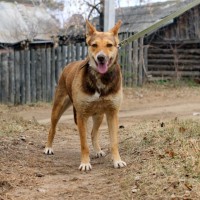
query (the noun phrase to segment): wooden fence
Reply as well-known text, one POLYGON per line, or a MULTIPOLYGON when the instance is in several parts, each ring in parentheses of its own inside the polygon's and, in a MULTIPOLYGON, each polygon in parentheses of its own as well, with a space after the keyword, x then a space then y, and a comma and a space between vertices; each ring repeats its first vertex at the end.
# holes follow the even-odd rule
POLYGON ((5 53, 0 53, 0 102, 3 103, 19 104, 32 103, 40 101, 51 101, 54 93, 55 88, 60 74, 63 68, 66 64, 75 60, 79 60, 85 58, 87 51, 85 43, 78 43, 74 45, 62 46, 55 48, 47 48, 26 50, 16 51, 12 51, 5 53))
MULTIPOLYGON (((65 65, 73 61, 84 59, 87 53, 87 48, 85 43, 77 43, 75 44, 71 44, 67 46, 60 46, 56 48, 42 48, 27 50, 5 52, 0 54, 0 103, 22 104, 29 103, 34 103, 40 101, 48 102, 52 100, 59 76, 65 65)), ((141 40, 132 42, 124 47, 120 49, 120 54, 119 58, 123 76, 123 83, 125 87, 130 87, 136 85, 141 85, 143 81, 144 75, 143 64, 144 66, 144 56, 143 39, 141 40)), ((130 36, 130 34, 124 35, 120 38, 123 39, 130 36)))

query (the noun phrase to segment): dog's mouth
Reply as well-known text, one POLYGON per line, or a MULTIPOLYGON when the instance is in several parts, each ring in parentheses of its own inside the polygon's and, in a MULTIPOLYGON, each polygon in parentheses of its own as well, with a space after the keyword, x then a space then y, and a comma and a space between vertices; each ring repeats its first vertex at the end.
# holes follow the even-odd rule
POLYGON ((102 61, 97 61, 94 59, 95 62, 97 67, 97 71, 101 74, 105 74, 108 70, 108 68, 112 61, 112 58, 111 58, 107 61, 105 60, 101 62, 102 61))

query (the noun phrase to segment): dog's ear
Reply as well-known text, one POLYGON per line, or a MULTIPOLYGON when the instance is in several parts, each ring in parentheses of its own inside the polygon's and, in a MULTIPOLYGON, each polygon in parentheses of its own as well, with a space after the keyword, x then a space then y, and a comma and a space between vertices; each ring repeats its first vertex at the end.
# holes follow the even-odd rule
POLYGON ((117 34, 118 36, 118 32, 120 27, 122 23, 122 22, 120 19, 115 25, 109 32, 113 33, 115 37, 117 34))
POLYGON ((91 37, 94 33, 95 31, 96 33, 96 29, 87 19, 86 21, 86 43, 88 44, 89 41, 91 37))
POLYGON ((96 28, 87 20, 86 21, 86 36, 90 36, 91 35, 95 32, 96 32, 96 28))

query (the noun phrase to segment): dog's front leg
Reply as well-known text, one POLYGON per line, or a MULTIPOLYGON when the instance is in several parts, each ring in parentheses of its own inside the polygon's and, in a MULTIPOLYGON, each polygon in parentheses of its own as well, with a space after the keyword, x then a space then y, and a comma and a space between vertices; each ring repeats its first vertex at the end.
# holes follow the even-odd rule
POLYGON ((126 166, 126 164, 125 162, 121 160, 118 149, 118 111, 116 110, 108 111, 106 114, 108 125, 110 138, 111 146, 111 151, 114 164, 114 168, 121 168, 126 166))
POLYGON ((87 118, 83 116, 81 116, 78 112, 77 114, 77 123, 80 136, 81 150, 81 163, 79 167, 80 170, 83 171, 87 171, 92 169, 90 162, 89 154, 89 150, 87 142, 87 124, 88 116, 87 118))

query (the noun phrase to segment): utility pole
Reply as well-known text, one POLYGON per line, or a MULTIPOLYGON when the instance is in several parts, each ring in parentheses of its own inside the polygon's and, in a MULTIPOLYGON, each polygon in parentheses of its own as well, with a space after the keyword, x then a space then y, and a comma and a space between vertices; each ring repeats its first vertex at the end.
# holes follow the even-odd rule
POLYGON ((114 26, 115 22, 115 0, 104 0, 104 31, 108 31, 109 30, 114 26))

